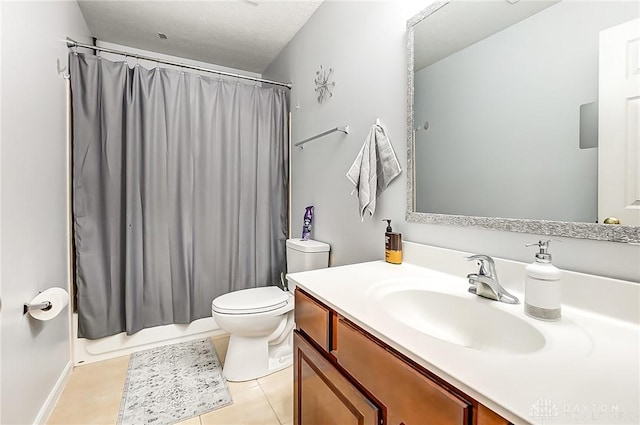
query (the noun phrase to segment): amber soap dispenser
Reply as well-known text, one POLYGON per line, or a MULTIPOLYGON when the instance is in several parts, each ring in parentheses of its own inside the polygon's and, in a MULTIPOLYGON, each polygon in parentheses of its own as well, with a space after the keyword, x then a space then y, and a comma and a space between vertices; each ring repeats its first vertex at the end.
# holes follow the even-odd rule
POLYGON ((402 264, 402 235, 399 233, 393 232, 390 219, 384 219, 387 223, 387 227, 385 233, 385 261, 389 263, 396 264, 402 264))

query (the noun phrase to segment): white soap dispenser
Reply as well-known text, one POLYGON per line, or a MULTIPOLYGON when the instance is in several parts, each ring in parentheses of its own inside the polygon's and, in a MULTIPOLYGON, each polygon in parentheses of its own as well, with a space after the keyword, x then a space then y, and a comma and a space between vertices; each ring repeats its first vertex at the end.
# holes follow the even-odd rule
POLYGON ((535 256, 535 262, 525 267, 526 276, 525 281, 525 297, 524 308, 527 315, 537 319, 548 321, 556 321, 561 319, 561 271, 551 263, 551 256, 548 251, 551 240, 541 241, 526 245, 527 246, 539 246, 539 251, 535 256))

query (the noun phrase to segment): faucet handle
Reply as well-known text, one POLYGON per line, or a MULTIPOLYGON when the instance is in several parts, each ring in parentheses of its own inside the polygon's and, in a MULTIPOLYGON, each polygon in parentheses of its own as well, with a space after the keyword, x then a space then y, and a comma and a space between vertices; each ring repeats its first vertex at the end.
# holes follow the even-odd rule
POLYGON ((489 256, 480 254, 472 255, 464 258, 467 260, 470 261, 477 261, 480 268, 478 274, 492 277, 497 278, 495 268, 495 263, 493 259, 489 256))
POLYGON ((490 256, 481 254, 476 254, 464 258, 468 260, 468 261, 472 261, 477 260, 481 262, 485 261, 489 263, 494 264, 494 261, 490 256))

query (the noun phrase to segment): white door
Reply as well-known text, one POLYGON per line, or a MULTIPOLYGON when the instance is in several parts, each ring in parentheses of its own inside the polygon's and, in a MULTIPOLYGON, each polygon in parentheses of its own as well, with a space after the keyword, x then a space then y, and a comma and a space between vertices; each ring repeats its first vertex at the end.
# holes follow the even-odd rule
POLYGON ((599 84, 598 179, 598 222, 603 224, 605 217, 617 217, 623 225, 640 225, 640 58, 640 20, 636 19, 600 32, 599 84))

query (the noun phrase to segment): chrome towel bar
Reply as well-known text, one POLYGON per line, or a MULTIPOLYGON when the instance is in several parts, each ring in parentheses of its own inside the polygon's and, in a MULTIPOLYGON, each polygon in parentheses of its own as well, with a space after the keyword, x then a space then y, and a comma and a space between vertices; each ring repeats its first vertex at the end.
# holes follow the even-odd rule
POLYGON ((302 149, 304 144, 319 138, 337 131, 344 132, 342 133, 348 134, 349 132, 349 126, 347 125, 343 127, 336 127, 332 129, 316 135, 303 140, 295 144, 294 146, 299 147, 302 149))

